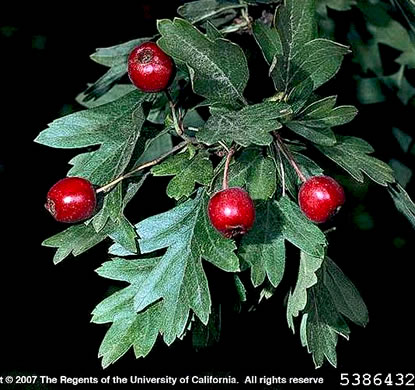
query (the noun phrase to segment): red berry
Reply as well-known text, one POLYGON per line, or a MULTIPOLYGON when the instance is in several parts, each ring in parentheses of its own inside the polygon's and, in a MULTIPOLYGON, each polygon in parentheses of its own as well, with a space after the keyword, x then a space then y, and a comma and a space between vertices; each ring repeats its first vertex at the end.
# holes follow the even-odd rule
POLYGON ((46 208, 57 221, 71 223, 78 222, 87 219, 93 215, 96 207, 96 193, 94 188, 88 180, 78 177, 68 177, 63 179, 62 179, 52 186, 47 195, 47 201, 45 205, 46 208))
POLYGON ((146 42, 136 47, 130 54, 128 60, 128 74, 131 81, 136 87, 145 92, 158 92, 164 90, 168 85, 173 72, 174 66, 172 59, 159 48, 155 42, 146 42))
POLYGON ((255 209, 253 201, 247 192, 241 188, 237 187, 233 187, 219 191, 210 199, 208 206, 208 216, 213 226, 225 237, 230 238, 240 234, 244 234, 252 228, 255 218, 255 209))
POLYGON ((308 179, 300 188, 298 195, 298 201, 301 211, 312 221, 318 223, 326 222, 329 218, 338 212, 345 201, 345 194, 341 185, 331 177, 325 176, 315 176, 308 179))

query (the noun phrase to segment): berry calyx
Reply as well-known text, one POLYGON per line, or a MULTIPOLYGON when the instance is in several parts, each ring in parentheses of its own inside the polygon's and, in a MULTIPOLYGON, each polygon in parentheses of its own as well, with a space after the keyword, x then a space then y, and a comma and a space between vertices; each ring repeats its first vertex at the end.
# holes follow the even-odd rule
POLYGON ((243 189, 239 187, 230 187, 222 190, 214 194, 210 200, 208 206, 208 214, 210 221, 214 228, 220 232, 224 236, 228 238, 234 237, 238 235, 242 235, 252 228, 255 218, 255 209, 253 201, 247 192, 243 189))
POLYGON ((88 180, 78 177, 67 177, 59 181, 52 186, 47 195, 47 199, 45 207, 58 222, 73 223, 88 219, 93 215, 96 207, 96 193, 94 188, 88 180))
POLYGON ((146 42, 133 49, 128 58, 128 74, 131 81, 136 87, 145 92, 159 92, 165 89, 168 85, 172 75, 174 67, 174 64, 172 60, 167 54, 163 52, 157 44, 153 42, 146 42))
POLYGON ((341 185, 334 179, 328 176, 314 176, 305 181, 300 188, 298 195, 298 202, 301 210, 307 218, 316 223, 322 223, 327 221, 331 217, 338 212, 345 201, 345 194, 341 185))

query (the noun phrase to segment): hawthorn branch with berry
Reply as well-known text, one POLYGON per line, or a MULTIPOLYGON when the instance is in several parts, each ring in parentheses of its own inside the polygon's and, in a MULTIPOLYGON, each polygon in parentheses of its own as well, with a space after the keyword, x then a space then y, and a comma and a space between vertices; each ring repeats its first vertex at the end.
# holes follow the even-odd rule
MULTIPOLYGON (((69 228, 44 241, 44 245, 56 248, 55 264, 72 254, 77 256, 104 240, 111 240, 110 257, 98 270, 100 276, 128 283, 128 287, 104 299, 93 311, 92 322, 111 324, 99 351, 104 368, 114 363, 132 346, 137 357, 147 356, 160 334, 167 346, 190 331, 190 322, 200 324, 199 332, 206 332, 213 326, 219 335, 221 321, 214 322, 211 315, 213 304, 203 262, 210 262, 223 272, 235 273, 235 284, 228 288, 238 290, 241 304, 246 300, 246 289, 239 275, 245 275, 260 297, 271 297, 284 276, 287 245, 298 247, 299 272, 287 299, 287 323, 293 331, 300 325, 302 343, 312 355, 316 368, 325 362, 336 365, 337 333, 348 338, 347 320, 363 326, 368 322, 368 311, 355 286, 328 256, 328 241, 319 224, 327 231, 333 230, 333 217, 345 202, 345 191, 335 179, 324 175, 324 167, 307 154, 313 147, 361 183, 366 176, 386 188, 396 182, 390 166, 370 155, 374 149, 363 139, 335 134, 335 128, 353 120, 358 111, 352 106, 336 106, 336 96, 319 96, 318 88, 336 75, 349 48, 343 44, 317 37, 315 1, 285 0, 278 6, 273 24, 249 11, 251 7, 264 7, 262 14, 270 15, 269 6, 258 2, 231 5, 217 2, 213 11, 200 7, 200 1, 191 2, 178 9, 181 17, 157 21, 159 35, 153 39, 140 39, 97 51, 95 60, 118 71, 116 80, 103 78, 112 87, 108 90, 92 86, 87 90, 102 93, 93 104, 88 93, 82 101, 87 109, 56 120, 36 138, 36 142, 55 148, 95 148, 73 158, 68 176, 54 185, 47 195, 46 207, 57 221, 74 223, 69 228), (132 224, 124 213, 125 206, 151 181, 160 176, 171 176, 165 195, 178 202, 173 208, 132 224), (260 77, 270 88, 257 90, 255 96, 248 96, 247 84, 252 74, 244 51, 233 39, 232 31, 248 29, 255 39, 266 72, 260 77), (321 315, 328 306, 332 317, 328 323, 321 315), (119 81, 127 73, 132 84, 126 85, 119 81), (294 141, 287 147, 285 135, 294 141), (104 198, 98 207, 97 193, 104 198), (186 95, 185 99, 175 99, 180 93, 186 95), (147 168, 148 175, 136 175, 147 168), (329 274, 333 284, 325 284, 329 274), (274 89, 272 97, 263 94, 274 89), (221 16, 234 15, 232 20, 221 16), (120 185, 128 178, 128 185, 120 185)), ((404 194, 397 192, 403 202, 404 194)))

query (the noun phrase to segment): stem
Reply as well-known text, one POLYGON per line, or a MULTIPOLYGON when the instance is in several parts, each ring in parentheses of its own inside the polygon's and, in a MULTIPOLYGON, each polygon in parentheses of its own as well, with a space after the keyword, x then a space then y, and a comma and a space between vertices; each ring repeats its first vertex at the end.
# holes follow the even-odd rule
POLYGON ((223 183, 222 187, 223 189, 227 189, 228 187, 228 179, 229 167, 231 159, 235 151, 233 148, 230 148, 227 155, 224 168, 223 183))
POLYGON ((166 90, 165 93, 169 103, 170 108, 172 115, 174 126, 177 133, 180 137, 182 137, 184 132, 177 118, 175 107, 172 96, 168 90, 166 90))
POLYGON ((277 147, 276 149, 277 149, 278 156, 280 167, 281 174, 282 188, 282 196, 284 197, 286 194, 286 189, 285 176, 285 172, 282 159, 281 154, 280 148, 277 147))
POLYGON ((123 180, 130 177, 136 173, 146 168, 156 165, 169 156, 182 149, 188 145, 188 141, 183 141, 164 154, 157 158, 142 164, 137 167, 131 171, 121 176, 100 188, 96 190, 96 193, 105 192, 123 180))
POLYGON ((276 140, 278 147, 288 160, 296 172, 298 176, 303 183, 307 180, 305 176, 297 164, 289 149, 286 146, 282 140, 281 136, 276 132, 274 131, 273 133, 276 139, 276 140))

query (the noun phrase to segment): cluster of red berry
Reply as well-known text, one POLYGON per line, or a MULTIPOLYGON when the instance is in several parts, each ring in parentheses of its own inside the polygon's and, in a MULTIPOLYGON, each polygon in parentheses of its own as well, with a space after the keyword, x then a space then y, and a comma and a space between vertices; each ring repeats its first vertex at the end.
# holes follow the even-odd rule
MULTIPOLYGON (((254 203, 247 191, 239 187, 228 188, 227 184, 224 184, 224 188, 211 197, 208 207, 208 215, 213 226, 223 235, 229 238, 244 234, 253 227, 255 219, 255 208, 254 203)), ((68 177, 59 181, 49 190, 45 207, 57 221, 71 223, 82 221, 91 217, 95 212, 97 205, 96 189, 88 180, 78 177, 68 177)), ((153 42, 146 42, 135 48, 131 53, 128 59, 128 74, 132 83, 143 92, 158 92, 164 90, 168 86, 174 71, 174 64, 171 58, 167 55, 153 42)), ((326 176, 315 176, 304 180, 299 190, 298 197, 299 207, 308 219, 317 223, 325 222, 340 209, 346 199, 343 189, 333 178, 326 176)))

